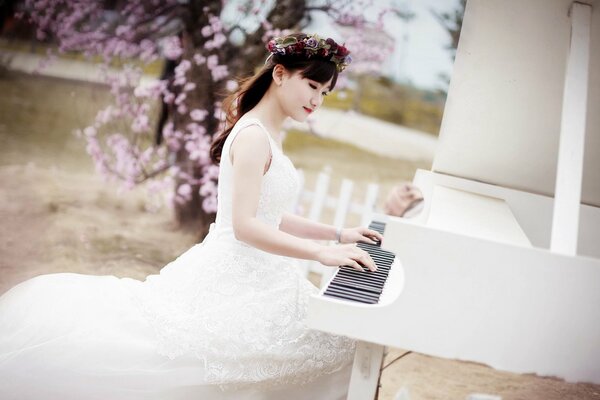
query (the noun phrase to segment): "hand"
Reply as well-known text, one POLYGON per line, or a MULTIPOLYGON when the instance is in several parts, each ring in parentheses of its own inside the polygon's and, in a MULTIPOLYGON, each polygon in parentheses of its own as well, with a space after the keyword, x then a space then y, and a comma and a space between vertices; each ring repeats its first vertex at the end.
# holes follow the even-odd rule
POLYGON ((349 266, 357 270, 365 272, 362 266, 366 267, 371 271, 376 271, 377 268, 374 262, 368 253, 353 244, 343 244, 345 245, 322 246, 317 255, 317 261, 327 266, 331 266, 335 267, 342 266, 349 266))
POLYGON ((369 229, 365 227, 357 227, 353 228, 346 228, 341 231, 340 239, 340 243, 352 243, 363 242, 371 244, 377 244, 376 240, 380 242, 383 240, 383 236, 379 232, 369 229))

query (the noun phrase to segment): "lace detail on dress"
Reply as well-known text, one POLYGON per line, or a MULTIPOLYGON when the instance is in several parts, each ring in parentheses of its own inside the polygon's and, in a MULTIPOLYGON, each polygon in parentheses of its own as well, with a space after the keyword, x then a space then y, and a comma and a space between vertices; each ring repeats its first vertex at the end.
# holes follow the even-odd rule
MULTIPOLYGON (((250 384, 269 387, 278 385, 307 383, 324 374, 333 373, 348 365, 354 354, 354 340, 307 329, 305 322, 309 296, 318 290, 302 275, 296 260, 264 252, 235 239, 231 224, 232 171, 228 153, 231 142, 241 128, 250 124, 262 125, 258 120, 248 119, 238 123, 224 145, 219 180, 219 203, 216 223, 203 243, 194 246, 162 269, 158 275, 150 275, 143 284, 131 287, 134 300, 154 329, 158 339, 158 352, 170 358, 193 356, 203 361, 206 369, 206 383, 218 385, 224 390, 250 384)), ((280 224, 283 213, 289 210, 299 188, 298 178, 294 166, 269 136, 273 157, 269 169, 263 178, 257 216, 266 223, 276 227, 280 224)))
MULTIPOLYGON (((257 118, 247 118, 239 121, 233 129, 224 144, 221 156, 222 161, 220 166, 218 192, 218 206, 215 229, 220 232, 232 232, 232 211, 233 173, 229 155, 229 149, 236 136, 242 128, 252 125, 259 125, 265 133, 271 146, 272 159, 269 168, 263 177, 257 213, 257 217, 271 226, 278 227, 284 212, 290 211, 299 190, 299 182, 298 175, 290 159, 286 157, 257 118)), ((231 234, 229 238, 235 240, 231 234)))
POLYGON ((163 269, 158 276, 149 277, 137 296, 146 300, 140 306, 155 329, 159 339, 159 353, 172 359, 191 354, 205 362, 207 383, 219 385, 224 389, 236 388, 250 383, 268 387, 293 383, 306 383, 324 374, 335 372, 352 361, 354 344, 352 340, 307 329, 304 322, 309 296, 318 290, 301 275, 295 262, 284 257, 268 260, 252 253, 251 248, 235 247, 211 241, 194 247, 163 269))

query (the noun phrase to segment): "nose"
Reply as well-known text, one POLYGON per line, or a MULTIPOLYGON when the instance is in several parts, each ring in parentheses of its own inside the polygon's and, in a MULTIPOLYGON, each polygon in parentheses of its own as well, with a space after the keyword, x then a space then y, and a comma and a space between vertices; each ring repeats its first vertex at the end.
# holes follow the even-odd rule
POLYGON ((314 95, 311 99, 311 105, 313 108, 314 109, 318 108, 322 103, 323 101, 323 97, 322 93, 321 93, 314 95))

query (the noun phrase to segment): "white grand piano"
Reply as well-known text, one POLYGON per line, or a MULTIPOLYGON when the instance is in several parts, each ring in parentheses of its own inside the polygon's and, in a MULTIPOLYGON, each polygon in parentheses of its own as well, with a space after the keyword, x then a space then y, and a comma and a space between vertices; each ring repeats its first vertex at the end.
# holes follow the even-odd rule
POLYGON ((481 362, 499 370, 557 376, 571 382, 600 382, 600 0, 468 0, 432 171, 418 170, 413 181, 422 190, 425 199, 422 214, 410 219, 381 216, 373 217, 385 224, 383 249, 396 255, 379 298, 369 304, 327 295, 327 288, 311 298, 307 322, 313 328, 359 339, 348 399, 361 400, 374 398, 384 346, 397 347, 440 357, 481 362))

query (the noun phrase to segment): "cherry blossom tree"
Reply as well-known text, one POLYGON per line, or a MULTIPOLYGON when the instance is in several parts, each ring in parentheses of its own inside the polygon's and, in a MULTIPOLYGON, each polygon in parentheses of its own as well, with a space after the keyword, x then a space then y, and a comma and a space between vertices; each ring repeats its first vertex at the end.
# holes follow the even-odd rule
POLYGON ((391 49, 391 43, 382 42, 377 46, 363 40, 361 31, 380 32, 387 14, 402 19, 406 14, 393 7, 382 7, 375 1, 295 0, 266 1, 180 0, 23 0, 18 16, 35 25, 37 39, 57 42, 59 52, 79 52, 91 57, 102 57, 106 81, 114 98, 114 103, 98 111, 96 118, 79 133, 87 142, 87 151, 93 159, 97 171, 107 178, 118 179, 127 189, 143 184, 149 189, 149 208, 159 207, 164 192, 170 193, 169 198, 181 227, 192 228, 204 235, 216 211, 218 167, 211 163, 208 150, 213 136, 223 128, 224 116, 220 108, 223 97, 237 89, 236 78, 249 75, 265 61, 264 43, 271 37, 303 29, 316 13, 326 13, 335 26, 352 27, 355 33, 345 40, 353 55, 353 68, 362 71, 376 71, 391 49), (143 65, 163 59, 167 70, 160 79, 148 80, 143 76, 143 65), (157 108, 163 108, 158 133, 152 116, 158 113, 157 108), (111 73, 118 64, 120 69, 118 74, 111 73), (367 18, 364 10, 369 10, 373 18, 367 18))

